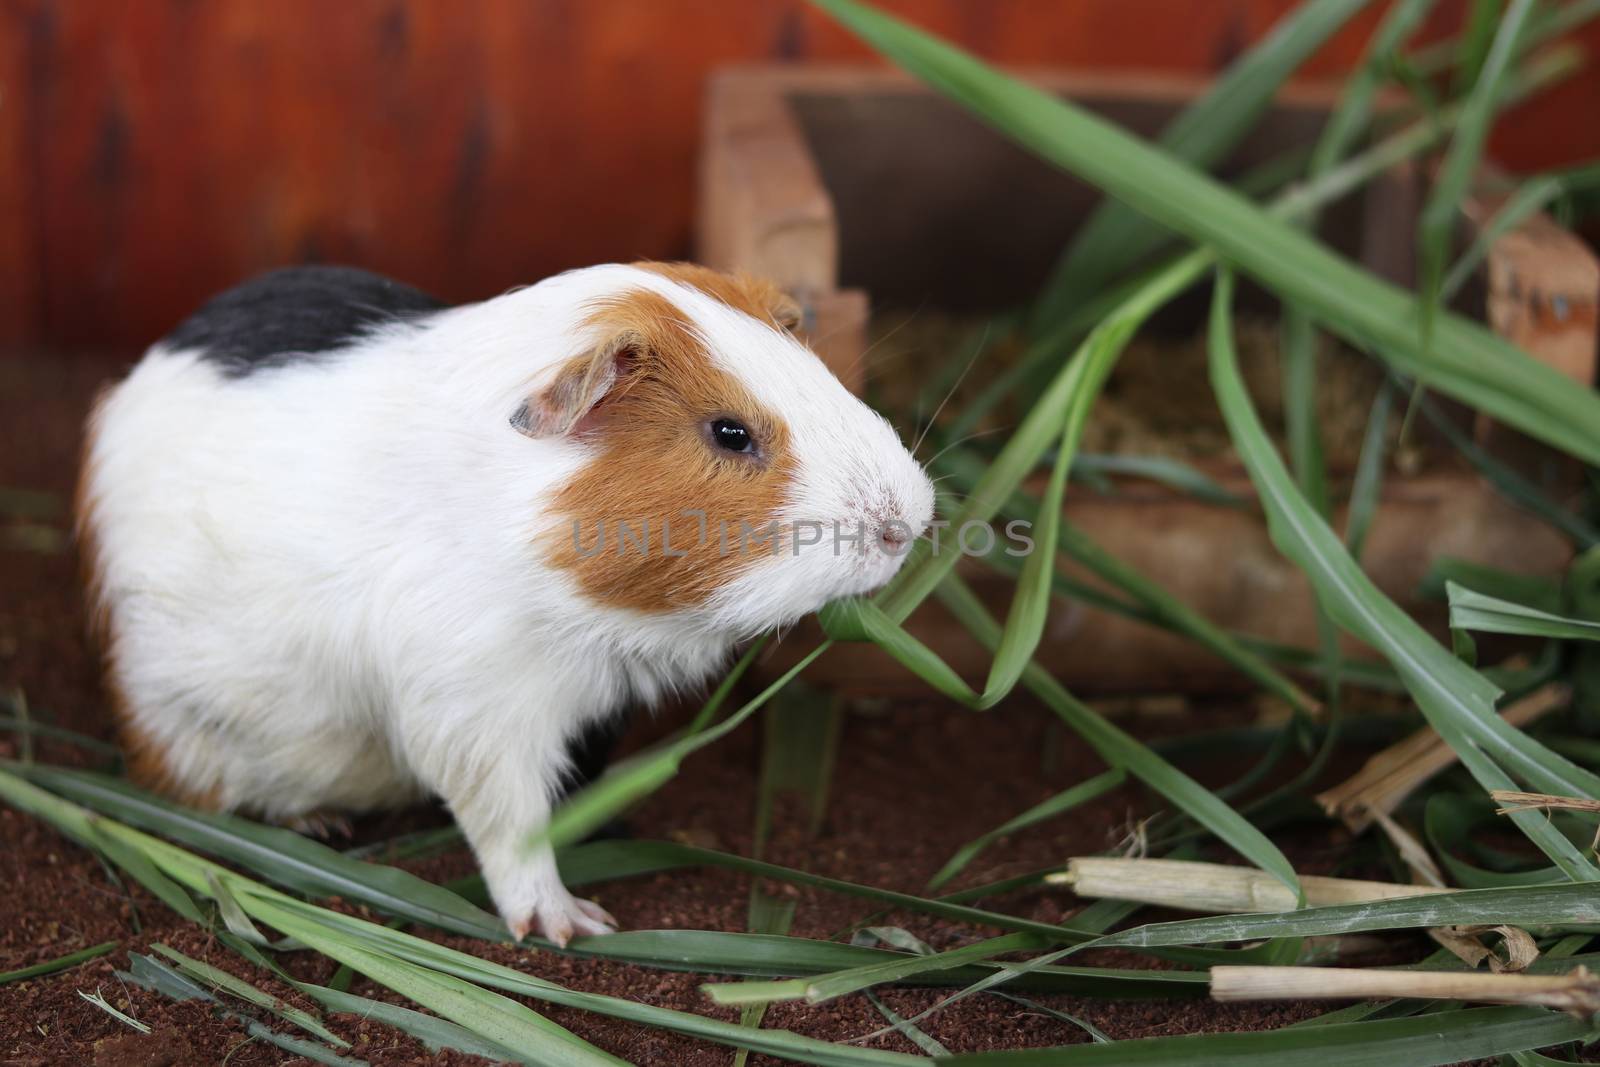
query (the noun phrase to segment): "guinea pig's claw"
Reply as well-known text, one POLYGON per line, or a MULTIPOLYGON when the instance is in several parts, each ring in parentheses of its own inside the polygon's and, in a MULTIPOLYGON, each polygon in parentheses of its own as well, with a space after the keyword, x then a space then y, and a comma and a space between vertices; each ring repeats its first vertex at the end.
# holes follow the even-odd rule
POLYGON ((574 936, 598 936, 615 932, 618 923, 610 914, 594 902, 569 896, 566 900, 536 908, 531 914, 508 923, 508 927, 515 938, 519 941, 536 932, 559 947, 565 947, 574 936))
POLYGON ((314 811, 289 819, 284 825, 299 833, 326 841, 336 837, 347 839, 353 835, 353 828, 348 818, 339 812, 314 811))
POLYGON ((620 924, 613 916, 596 902, 581 898, 574 898, 575 903, 580 911, 588 918, 605 928, 592 933, 613 933, 620 924))

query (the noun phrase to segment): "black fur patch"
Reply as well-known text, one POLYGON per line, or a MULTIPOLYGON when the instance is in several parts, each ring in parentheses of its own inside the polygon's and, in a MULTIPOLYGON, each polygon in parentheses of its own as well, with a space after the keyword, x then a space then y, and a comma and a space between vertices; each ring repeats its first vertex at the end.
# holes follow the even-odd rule
POLYGON ((613 752, 630 725, 631 715, 626 711, 618 711, 589 724, 579 735, 568 742, 567 752, 571 760, 570 770, 558 793, 557 804, 599 778, 606 770, 613 752))
POLYGON ((375 327, 397 321, 412 321, 448 306, 423 292, 383 276, 354 268, 330 266, 302 266, 270 271, 213 297, 162 341, 167 347, 200 350, 204 359, 219 364, 229 377, 242 377, 258 371, 315 359, 348 346, 375 327))

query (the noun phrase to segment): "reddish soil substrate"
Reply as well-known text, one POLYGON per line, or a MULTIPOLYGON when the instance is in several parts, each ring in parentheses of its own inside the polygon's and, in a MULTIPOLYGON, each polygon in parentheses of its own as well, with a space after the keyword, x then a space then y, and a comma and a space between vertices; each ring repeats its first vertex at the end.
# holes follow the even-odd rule
MULTIPOLYGON (((97 859, 30 817, 0 808, 0 972, 113 939, 117 951, 65 973, 0 987, 0 1064, 188 1065, 227 1062, 234 1067, 300 1062, 197 1003, 179 1003, 121 984, 112 972, 158 941, 212 963, 306 1007, 313 1006, 135 888, 116 886, 97 859), (98 989, 121 1010, 153 1027, 139 1036, 77 995, 98 989)), ((916 893, 956 847, 1043 798, 1102 769, 1097 758, 1037 707, 1019 702, 980 716, 935 704, 853 707, 847 717, 825 826, 815 838, 786 821, 768 847, 767 858, 815 872, 916 893)), ((0 551, 0 685, 24 691, 31 705, 57 724, 107 740, 112 734, 82 630, 71 552, 0 551)), ((97 384, 116 369, 103 360, 0 360, 0 487, 45 490, 69 498, 80 419, 97 384)), ((748 855, 751 845, 758 749, 755 729, 746 729, 688 763, 681 775, 630 817, 639 837, 677 839, 748 855)), ((745 877, 722 871, 681 871, 600 885, 591 893, 627 927, 744 930, 749 887, 745 877)), ((998 879, 1113 846, 1151 806, 1143 792, 1129 786, 1072 814, 999 843, 970 867, 956 887, 998 879)), ((1277 1027, 1326 1009, 1323 1005, 1220 1006, 1203 1001, 1134 1002, 1055 996, 1042 1001, 1087 1020, 1116 1038, 1277 1027)), ((723 1017, 698 990, 704 978, 441 937, 450 944, 569 986, 723 1017)), ((980 995, 934 1015, 924 1029, 953 1052, 1086 1042, 1082 1030, 1008 1001, 980 995)), ((581 1036, 635 1064, 727 1065, 728 1049, 580 1012, 534 1005, 581 1036)), ((781 1004, 768 1013, 766 1024, 833 1041, 855 1038, 883 1026, 883 1017, 860 995, 813 1007, 781 1004)), ((351 1054, 375 1064, 483 1062, 460 1054, 436 1054, 388 1027, 335 1015, 328 1025, 352 1044, 351 1054)), ((800 888, 794 934, 830 938, 872 911, 861 902, 800 888)), ((1349 841, 1338 832, 1311 827, 1286 844, 1301 869, 1326 872, 1339 866, 1349 841)), ((1061 921, 1079 905, 1067 892, 1034 890, 983 904, 1048 921, 1061 921)), ((959 945, 994 933, 905 914, 880 920, 904 926, 941 948, 959 945)), ((437 807, 365 820, 355 830, 360 842, 446 821, 437 807)), ((886 989, 881 998, 902 1015, 915 1014, 946 994, 934 989, 886 989)), ((411 865, 422 875, 440 880, 471 872, 471 857, 459 851, 411 865)), ((300 976, 325 982, 334 969, 326 959, 298 953, 285 961, 300 976)), ((646 744, 674 724, 670 714, 640 720, 627 745, 646 744)), ((39 742, 39 759, 82 765, 89 757, 60 743, 39 742)), ((1127 720, 1140 733, 1171 732, 1178 725, 1170 717, 1127 720)), ((360 979, 352 991, 374 998, 397 999, 360 979)), ((0 757, 17 755, 16 736, 0 732, 0 757)), ((896 1034, 869 1044, 917 1053, 896 1034)), ((1213 779, 1227 776, 1226 767, 1196 769, 1213 779)))

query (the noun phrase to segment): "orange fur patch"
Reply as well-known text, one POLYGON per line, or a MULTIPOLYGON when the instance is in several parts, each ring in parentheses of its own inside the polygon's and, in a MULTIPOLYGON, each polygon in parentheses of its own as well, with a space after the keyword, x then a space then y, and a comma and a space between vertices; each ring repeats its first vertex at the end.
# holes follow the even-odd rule
POLYGON ((692 287, 720 301, 728 306, 786 330, 792 329, 800 323, 801 309, 797 302, 771 281, 741 273, 734 274, 724 273, 694 263, 643 261, 632 265, 692 287))
POLYGON ((104 587, 95 517, 95 503, 89 494, 92 447, 97 433, 98 414, 109 389, 108 385, 95 400, 86 428, 73 504, 74 530, 81 581, 85 596, 87 635, 93 653, 98 653, 102 666, 103 689, 111 710, 130 779, 138 785, 192 807, 214 810, 220 806, 217 789, 195 790, 182 786, 172 773, 164 748, 134 723, 128 699, 119 681, 114 634, 103 596, 104 587))
POLYGON ((596 448, 597 454, 556 497, 555 510, 563 519, 549 546, 551 563, 572 573, 587 596, 597 601, 643 611, 665 611, 699 604, 769 548, 750 541, 741 552, 741 524, 764 531, 781 510, 794 472, 787 427, 731 375, 717 367, 676 305, 660 294, 640 289, 600 303, 585 324, 600 341, 595 350, 559 373, 556 381, 589 378, 588 362, 624 354, 616 383, 598 405, 580 420, 574 436, 596 448), (746 424, 757 442, 758 459, 719 451, 707 437, 707 423, 721 416, 746 424), (635 540, 623 542, 623 523, 635 540), (691 514, 705 512, 705 526, 691 514))

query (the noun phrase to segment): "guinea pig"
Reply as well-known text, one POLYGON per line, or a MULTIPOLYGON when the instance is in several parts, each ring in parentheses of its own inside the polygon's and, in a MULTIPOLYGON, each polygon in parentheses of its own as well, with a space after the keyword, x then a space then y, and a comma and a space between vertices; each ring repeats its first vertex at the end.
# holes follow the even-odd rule
POLYGON ((852 395, 792 333, 797 308, 771 284, 684 264, 642 263, 581 268, 479 303, 449 307, 392 280, 349 268, 305 267, 273 272, 217 296, 151 349, 97 404, 88 423, 77 513, 91 609, 101 630, 109 689, 135 780, 199 807, 246 812, 289 824, 443 797, 473 849, 498 912, 518 939, 534 931, 555 942, 615 929, 608 913, 564 888, 550 848, 530 845, 562 789, 573 742, 626 707, 707 682, 742 640, 791 623, 834 598, 866 593, 888 581, 933 515, 933 485, 884 419, 852 395))

